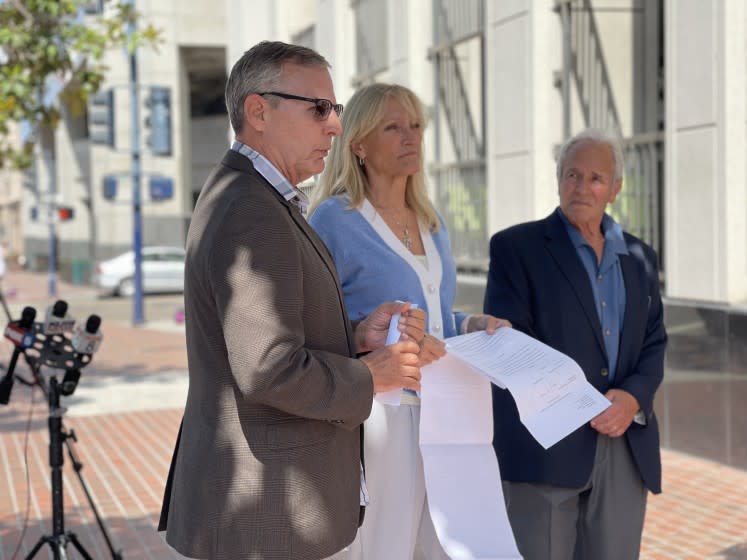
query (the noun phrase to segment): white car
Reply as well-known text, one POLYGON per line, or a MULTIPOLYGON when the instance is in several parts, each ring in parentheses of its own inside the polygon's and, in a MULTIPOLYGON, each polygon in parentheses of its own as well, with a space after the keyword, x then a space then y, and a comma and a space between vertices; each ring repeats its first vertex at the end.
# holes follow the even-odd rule
MULTIPOLYGON (((179 247, 154 246, 142 248, 142 261, 143 293, 150 293, 183 292, 184 284, 184 272, 185 250, 179 247)), ((130 297, 134 294, 134 251, 129 251, 114 258, 98 263, 95 268, 92 279, 93 283, 102 292, 121 296, 130 297)))

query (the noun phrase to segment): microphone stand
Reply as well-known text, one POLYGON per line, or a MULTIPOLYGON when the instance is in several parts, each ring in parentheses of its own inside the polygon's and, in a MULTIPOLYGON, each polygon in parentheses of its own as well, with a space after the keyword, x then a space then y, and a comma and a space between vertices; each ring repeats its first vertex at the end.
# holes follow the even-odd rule
POLYGON ((54 560, 66 560, 66 546, 70 542, 85 560, 93 560, 73 532, 65 530, 64 520, 63 481, 62 470, 64 462, 63 443, 66 448, 74 470, 113 560, 124 560, 120 551, 115 551, 109 535, 96 505, 81 472, 83 467, 72 442, 77 442, 77 436, 73 430, 66 430, 62 420, 66 408, 60 406, 60 396, 65 394, 62 386, 54 375, 50 377, 48 386, 40 372, 41 363, 37 360, 25 356, 32 371, 34 381, 21 381, 29 386, 39 386, 47 398, 49 409, 48 417, 49 439, 49 462, 51 470, 52 516, 52 534, 42 536, 24 560, 31 560, 46 543, 51 547, 54 560))
MULTIPOLYGON (((82 474, 83 465, 72 442, 78 442, 74 430, 66 430, 62 421, 66 409, 60 406, 60 395, 70 395, 75 388, 66 391, 63 384, 59 383, 55 375, 51 375, 48 386, 40 372, 43 361, 30 355, 24 351, 23 355, 32 373, 33 380, 29 381, 15 373, 14 378, 33 389, 38 385, 47 399, 48 407, 49 453, 49 463, 51 470, 52 514, 52 535, 42 535, 25 559, 31 560, 46 543, 51 547, 54 560, 67 560, 66 546, 71 543, 85 560, 93 560, 73 532, 65 531, 64 514, 63 476, 62 471, 64 462, 63 443, 66 447, 71 463, 113 560, 124 560, 121 551, 115 551, 110 537, 96 505, 82 474)), ((0 303, 10 323, 12 318, 2 291, 0 289, 0 303)))

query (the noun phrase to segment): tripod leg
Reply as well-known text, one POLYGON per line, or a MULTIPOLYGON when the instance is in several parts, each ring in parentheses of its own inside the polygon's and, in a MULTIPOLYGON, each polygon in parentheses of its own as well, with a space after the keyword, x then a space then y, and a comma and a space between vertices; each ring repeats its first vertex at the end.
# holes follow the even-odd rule
POLYGON ((76 549, 85 560, 93 560, 92 558, 85 549, 79 541, 76 535, 72 532, 68 532, 67 535, 68 540, 73 544, 76 549))
POLYGON ((0 304, 1 304, 7 318, 8 322, 12 321, 12 317, 4 296, 4 292, 0 287, 0 304))
POLYGON ((25 558, 25 560, 31 560, 41 548, 42 546, 48 542, 48 537, 42 536, 37 542, 33 548, 25 558))
POLYGON ((104 524, 96 505, 85 481, 81 473, 83 466, 78 456, 74 445, 70 440, 77 443, 77 438, 74 431, 70 430, 68 437, 65 438, 65 443, 71 462, 73 469, 76 474, 91 509, 113 560, 122 560, 121 552, 115 551, 109 535, 104 524))

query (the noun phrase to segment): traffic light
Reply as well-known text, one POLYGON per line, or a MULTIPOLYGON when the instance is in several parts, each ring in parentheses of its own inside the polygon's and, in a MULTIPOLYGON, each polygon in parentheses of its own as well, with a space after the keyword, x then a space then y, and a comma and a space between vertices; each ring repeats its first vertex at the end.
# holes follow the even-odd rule
POLYGON ((91 109, 89 113, 89 124, 91 141, 95 144, 100 144, 107 145, 111 147, 115 147, 115 122, 114 89, 108 89, 97 93, 93 96, 91 104, 91 109))
POLYGON ((148 95, 145 100, 146 113, 145 122, 145 127, 151 131, 146 138, 146 143, 153 155, 168 156, 172 154, 171 110, 170 89, 166 87, 156 86, 150 86, 148 95))
POLYGON ((60 222, 68 221, 74 219, 74 208, 65 206, 61 206, 57 208, 58 218, 60 222))

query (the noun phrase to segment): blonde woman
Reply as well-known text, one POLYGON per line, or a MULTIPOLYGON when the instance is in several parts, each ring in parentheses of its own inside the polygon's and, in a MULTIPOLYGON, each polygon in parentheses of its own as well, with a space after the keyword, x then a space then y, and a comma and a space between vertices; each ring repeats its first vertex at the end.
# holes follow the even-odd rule
MULTIPOLYGON (((413 92, 400 85, 374 84, 359 89, 350 100, 342 117, 343 133, 334 143, 312 205, 310 222, 327 245, 336 263, 350 319, 361 320, 376 307, 376 302, 395 299, 416 303, 428 312, 428 332, 420 353, 422 364, 432 361, 444 355, 443 338, 482 329, 492 332, 509 322, 485 315, 467 315, 451 311, 456 291, 456 274, 447 234, 441 219, 427 197, 422 162, 422 141, 425 122, 422 104, 413 92)), ((404 390, 398 407, 375 402, 365 428, 366 481, 371 499, 364 522, 348 553, 349 560, 399 560, 448 558, 439 544, 428 509, 418 437, 420 412, 418 394, 404 390)))

